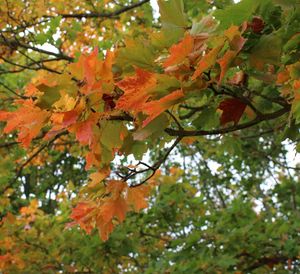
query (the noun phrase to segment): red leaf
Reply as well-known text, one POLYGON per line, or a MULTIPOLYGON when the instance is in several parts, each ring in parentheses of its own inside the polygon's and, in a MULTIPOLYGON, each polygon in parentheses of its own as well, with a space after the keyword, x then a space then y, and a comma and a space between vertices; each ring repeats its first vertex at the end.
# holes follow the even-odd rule
POLYGON ((234 124, 237 124, 245 110, 246 106, 246 104, 241 101, 240 100, 235 98, 230 98, 232 99, 227 99, 221 102, 218 108, 222 110, 223 112, 220 119, 220 122, 222 126, 230 122, 234 122, 234 124))
POLYGON ((66 226, 67 228, 71 227, 76 224, 79 224, 81 228, 85 230, 89 235, 93 228, 94 227, 92 223, 93 221, 93 215, 96 208, 96 206, 91 202, 81 202, 77 204, 77 206, 72 210, 72 214, 69 216, 75 221, 70 223, 66 226))
POLYGON ((104 93, 102 96, 102 99, 105 103, 105 111, 109 111, 114 109, 116 105, 114 101, 114 97, 108 94, 104 93))
POLYGON ((261 17, 257 16, 254 16, 251 23, 249 25, 254 33, 259 33, 264 29, 265 25, 265 24, 261 17))

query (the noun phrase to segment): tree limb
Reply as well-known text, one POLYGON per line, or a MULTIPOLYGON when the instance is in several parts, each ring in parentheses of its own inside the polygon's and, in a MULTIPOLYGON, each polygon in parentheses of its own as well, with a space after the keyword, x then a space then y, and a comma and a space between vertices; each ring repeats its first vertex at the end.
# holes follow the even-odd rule
MULTIPOLYGON (((74 18, 78 19, 87 18, 104 18, 109 19, 114 18, 126 12, 143 5, 144 4, 150 2, 150 0, 142 0, 142 1, 135 3, 132 4, 128 6, 126 6, 115 11, 110 13, 106 13, 92 12, 88 13, 68 14, 58 14, 58 16, 60 16, 63 18, 74 18)), ((49 18, 56 17, 56 16, 45 15, 44 18, 49 18)))
POLYGON ((245 123, 227 127, 208 131, 206 130, 176 130, 171 128, 167 128, 166 127, 165 132, 171 136, 179 136, 183 137, 192 136, 202 136, 213 135, 224 134, 251 127, 260 123, 264 121, 272 120, 277 118, 289 112, 290 110, 290 106, 285 106, 287 107, 282 108, 279 110, 272 113, 262 114, 258 116, 253 120, 245 123))

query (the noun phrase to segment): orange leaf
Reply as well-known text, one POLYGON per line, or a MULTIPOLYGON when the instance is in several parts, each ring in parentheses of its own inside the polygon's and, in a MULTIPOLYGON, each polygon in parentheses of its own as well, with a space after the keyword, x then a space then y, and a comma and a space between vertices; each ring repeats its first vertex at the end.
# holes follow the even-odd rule
POLYGON ((106 188, 106 194, 111 194, 111 195, 113 199, 117 199, 121 194, 122 192, 128 188, 128 186, 124 181, 116 180, 110 180, 106 188))
POLYGON ((122 181, 113 180, 108 183, 107 189, 107 194, 111 194, 102 204, 99 208, 99 212, 96 218, 96 223, 99 230, 101 239, 105 241, 107 240, 109 235, 113 230, 114 226, 113 223, 113 219, 116 218, 121 222, 123 222, 126 216, 128 209, 127 201, 125 200, 123 190, 127 189, 128 187, 126 183, 122 181))
POLYGON ((150 193, 150 187, 148 186, 143 185, 136 187, 132 187, 128 189, 127 198, 128 204, 132 205, 137 213, 139 211, 142 209, 147 208, 148 204, 147 199, 150 193))
POLYGON ((102 82, 113 82, 113 78, 112 67, 114 60, 114 53, 110 51, 107 51, 106 58, 104 61, 98 59, 98 51, 96 48, 89 56, 81 55, 78 62, 69 65, 68 68, 72 75, 73 75, 78 79, 87 81, 85 85, 81 88, 82 93, 87 94, 91 93, 91 91, 96 90, 102 90, 102 82))
POLYGON ((300 80, 295 80, 293 84, 294 92, 294 103, 297 102, 299 102, 300 100, 300 91, 299 93, 300 89, 300 80))
POLYGON ((79 224, 82 229, 83 229, 89 234, 93 228, 93 223, 92 225, 93 217, 93 213, 96 209, 96 206, 91 202, 81 202, 77 204, 77 205, 72 211, 72 212, 70 216, 75 221, 71 223, 67 224, 67 227, 70 227, 76 224, 79 224))
POLYGON ((96 219, 96 224, 99 230, 99 233, 100 237, 103 241, 107 241, 110 233, 113 231, 114 227, 113 223, 114 222, 110 221, 106 223, 105 223, 102 218, 100 214, 96 219))
POLYGON ((50 114, 46 111, 39 108, 35 106, 32 100, 19 100, 16 102, 22 106, 13 112, 8 112, 0 111, 0 121, 5 121, 8 123, 4 129, 4 133, 8 133, 16 129, 19 130, 18 141, 22 143, 24 147, 28 147, 32 139, 36 137, 40 132, 42 128, 46 125, 50 114))
POLYGON ((166 96, 158 100, 152 101, 144 104, 143 108, 143 112, 149 115, 149 116, 143 123, 143 127, 145 126, 151 121, 163 112, 178 102, 180 98, 184 97, 184 94, 182 90, 177 90, 166 96))
POLYGON ((192 77, 192 81, 193 80, 200 76, 206 70, 210 68, 216 63, 217 57, 223 45, 214 48, 204 56, 202 57, 197 66, 196 70, 193 75, 192 77))
POLYGON ((284 71, 279 72, 277 76, 277 80, 276 83, 279 84, 283 84, 289 80, 290 79, 290 75, 288 71, 286 70, 282 70, 284 71))
POLYGON ((88 185, 89 188, 92 188, 100 184, 105 178, 109 176, 110 172, 110 170, 109 168, 105 168, 103 169, 98 171, 91 174, 90 175, 89 177, 91 181, 88 185))
POLYGON ((93 136, 93 126, 98 122, 99 114, 100 113, 91 113, 87 120, 73 124, 69 129, 70 132, 75 132, 76 134, 76 139, 82 144, 90 144, 92 140, 93 136))
POLYGON ((141 69, 137 67, 135 76, 128 77, 117 83, 117 86, 124 91, 124 94, 118 99, 116 107, 119 109, 126 111, 131 111, 138 112, 142 110, 143 104, 147 102, 151 95, 149 91, 156 85, 156 79, 155 74, 141 69))
POLYGON ((218 64, 219 63, 221 68, 221 72, 219 80, 219 84, 221 84, 221 82, 230 66, 233 60, 236 56, 238 52, 236 51, 232 51, 230 50, 226 52, 223 57, 218 60, 218 64))
POLYGON ((123 197, 120 196, 115 199, 109 198, 100 208, 101 215, 104 223, 108 223, 115 217, 117 217, 120 222, 123 222, 125 218, 127 211, 128 207, 126 201, 123 197))
POLYGON ((229 40, 230 48, 235 51, 239 52, 243 47, 247 39, 244 38, 240 35, 242 34, 240 31, 238 26, 232 26, 224 32, 224 34, 227 38, 229 40))
POLYGON ((186 34, 184 38, 181 42, 177 44, 172 46, 169 51, 170 51, 170 55, 167 59, 163 64, 163 66, 164 68, 178 64, 184 61, 185 58, 192 52, 194 45, 194 39, 190 34, 186 34))

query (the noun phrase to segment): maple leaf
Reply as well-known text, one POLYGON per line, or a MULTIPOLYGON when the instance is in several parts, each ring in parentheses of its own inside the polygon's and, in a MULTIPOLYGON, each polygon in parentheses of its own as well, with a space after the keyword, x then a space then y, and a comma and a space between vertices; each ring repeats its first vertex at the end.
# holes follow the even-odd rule
POLYGON ((96 205, 89 201, 85 201, 87 202, 79 202, 73 210, 70 216, 74 221, 75 222, 68 223, 66 227, 68 228, 73 226, 77 224, 89 234, 93 228, 92 222, 93 218, 93 213, 96 209, 96 205))
POLYGON ((33 139, 38 135, 47 122, 49 118, 49 112, 42 110, 38 107, 35 106, 33 100, 19 100, 15 102, 22 106, 13 112, 9 112, 1 111, 0 114, 0 121, 5 121, 8 123, 4 129, 4 133, 8 133, 16 129, 19 130, 18 141, 22 143, 24 147, 28 147, 33 139))
POLYGON ((167 59, 163 64, 164 69, 165 68, 169 66, 171 66, 182 63, 188 55, 192 52, 194 45, 194 41, 193 37, 189 34, 186 34, 183 40, 179 43, 172 46, 169 51, 170 51, 170 55, 167 59))
POLYGON ((85 81, 86 84, 82 85, 81 92, 84 94, 89 94, 94 91, 102 91, 103 82, 110 83, 108 82, 113 82, 113 78, 112 67, 114 60, 114 52, 107 51, 105 60, 103 61, 98 59, 98 51, 96 47, 91 54, 87 56, 81 55, 78 62, 69 65, 68 69, 71 73, 73 75, 78 79, 85 81))
POLYGON ((95 126, 98 121, 99 117, 99 113, 91 113, 88 118, 84 121, 78 122, 69 127, 68 131, 73 132, 76 134, 76 138, 80 143, 85 144, 90 144, 92 140, 93 136, 93 130, 94 124, 95 126))
MULTIPOLYGON (((81 98, 78 103, 76 102, 74 109, 68 111, 62 112, 52 112, 50 119, 52 123, 52 127, 50 131, 46 134, 45 139, 48 140, 64 130, 68 129, 71 132, 76 132, 76 126, 79 127, 80 122, 78 122, 79 119, 81 115, 84 111, 86 106, 85 99, 81 98)), ((78 140, 82 139, 79 135, 78 140)))
POLYGON ((239 27, 235 26, 231 26, 229 29, 224 32, 224 33, 227 38, 229 42, 230 48, 217 62, 219 63, 221 70, 220 76, 219 79, 219 85, 220 85, 227 71, 235 58, 239 53, 243 47, 247 40, 241 36, 241 32, 239 31, 239 27))
POLYGON ((151 101, 143 105, 143 112, 150 116, 143 122, 143 127, 145 126, 155 118, 163 112, 178 102, 184 95, 183 91, 181 89, 176 91, 175 91, 168 95, 158 100, 151 101))
POLYGON ((127 196, 127 200, 128 204, 132 205, 137 213, 140 210, 148 207, 147 197, 148 199, 150 192, 151 189, 150 186, 142 185, 137 187, 132 187, 128 189, 127 196))
POLYGON ((239 121, 244 112, 247 105, 240 100, 235 98, 228 98, 230 99, 226 99, 220 103, 218 108, 223 111, 221 116, 220 118, 220 122, 222 126, 230 122, 234 122, 236 125, 239 121))
POLYGON ((238 52, 236 51, 232 51, 230 50, 226 52, 223 57, 218 60, 219 65, 220 63, 221 71, 218 83, 221 84, 222 80, 224 77, 231 64, 233 60, 236 56, 238 52))
POLYGON ((88 185, 89 188, 92 188, 100 184, 105 178, 109 176, 110 172, 110 170, 109 168, 105 168, 103 169, 96 171, 98 172, 91 173, 89 177, 91 181, 88 185))
POLYGON ((62 111, 70 111, 75 108, 76 102, 75 98, 71 97, 65 90, 61 90, 60 93, 61 96, 60 99, 53 104, 53 107, 57 109, 55 110, 62 111))
POLYGON ((264 70, 264 68, 266 64, 271 64, 276 65, 280 64, 280 59, 282 48, 282 41, 279 35, 272 33, 268 35, 262 35, 260 39, 256 44, 251 51, 251 55, 249 57, 250 65, 257 69, 258 70, 264 70))
MULTIPOLYGON (((223 47, 226 41, 228 41, 229 42, 230 50, 236 52, 236 56, 243 47, 246 41, 246 39, 241 36, 244 30, 240 31, 238 26, 231 26, 230 28, 225 31, 224 32, 224 36, 219 37, 215 39, 213 48, 201 58, 197 65, 196 69, 192 77, 192 81, 193 80, 200 76, 206 70, 214 66, 217 60, 217 58, 223 47)), ((224 58, 228 60, 229 54, 228 55, 224 57, 224 58)), ((225 71, 223 71, 224 75, 225 71)), ((223 78, 222 76, 221 79, 223 78)))
POLYGON ((119 222, 123 222, 125 218, 126 214, 128 210, 128 206, 127 202, 124 197, 124 191, 126 191, 128 187, 126 183, 122 181, 115 180, 111 180, 108 184, 106 190, 106 194, 109 195, 106 199, 102 201, 101 205, 99 206, 99 210, 96 219, 96 223, 98 228, 100 232, 100 236, 103 241, 107 240, 109 235, 113 230, 114 227, 113 222, 114 218, 117 218, 119 222))
POLYGON ((96 224, 98 228, 100 237, 103 241, 107 241, 111 232, 112 232, 114 228, 114 225, 111 219, 109 222, 104 222, 101 214, 98 214, 96 218, 96 224))
POLYGON ((193 80, 202 75, 203 72, 210 68, 216 63, 217 57, 219 53, 223 46, 223 45, 216 47, 211 50, 205 55, 202 57, 198 64, 195 72, 194 73, 192 77, 192 81, 193 80))
POLYGON ((239 52, 243 47, 247 39, 243 38, 242 35, 242 34, 244 30, 240 31, 238 26, 231 26, 230 28, 223 32, 228 41, 231 49, 232 50, 239 52))
MULTIPOLYGON (((136 212, 148 206, 147 199, 150 193, 150 186, 143 185, 138 187, 133 188, 129 188, 127 184, 124 181, 112 180, 107 183, 106 192, 108 196, 102 201, 97 214, 96 219, 96 223, 99 230, 101 239, 105 241, 108 239, 109 234, 113 231, 114 227, 113 220, 116 218, 120 223, 124 221, 126 214, 130 209, 129 206, 132 206, 136 212)), ((80 211, 80 215, 79 219, 81 218, 80 211)))
POLYGON ((116 104, 116 108, 126 111, 131 111, 138 112, 142 110, 143 106, 151 96, 150 92, 156 85, 157 80, 156 79, 155 74, 136 67, 136 75, 134 76, 127 77, 116 84, 118 87, 124 91, 124 93, 119 99, 116 104))
POLYGON ((120 196, 114 199, 110 197, 100 208, 100 213, 102 217, 102 220, 106 223, 110 222, 114 217, 117 217, 120 222, 123 222, 125 218, 128 208, 126 200, 122 197, 120 196))
MULTIPOLYGON (((67 127, 71 125, 76 123, 78 118, 80 114, 80 112, 78 110, 74 109, 66 112, 60 113, 59 112, 60 119, 61 117, 61 122, 64 127, 67 127)), ((55 114, 53 114, 51 118, 54 118, 55 116, 55 114)))
POLYGON ((107 185, 106 190, 106 194, 110 194, 114 200, 115 199, 118 198, 121 194, 122 192, 128 188, 128 186, 124 181, 116 180, 110 180, 107 185))

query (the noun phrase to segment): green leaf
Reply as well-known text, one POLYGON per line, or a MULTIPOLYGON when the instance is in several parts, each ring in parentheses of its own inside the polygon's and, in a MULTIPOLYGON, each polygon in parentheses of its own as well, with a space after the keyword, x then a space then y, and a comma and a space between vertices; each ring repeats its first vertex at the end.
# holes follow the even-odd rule
POLYGON ((103 145, 110 150, 114 148, 120 147, 121 143, 122 145, 121 136, 121 132, 124 131, 124 127, 122 123, 117 121, 106 121, 102 123, 101 124, 102 132, 101 139, 102 140, 100 140, 103 145))
POLYGON ((298 0, 298 2, 294 0, 272 0, 275 4, 279 5, 286 9, 292 9, 298 7, 298 8, 300 7, 300 3, 298 0))
POLYGON ((59 27, 60 23, 60 22, 62 18, 61 16, 57 16, 53 18, 52 18, 49 23, 50 29, 51 31, 55 33, 57 28, 59 27))
POLYGON ((283 48, 284 50, 284 52, 288 52, 294 50, 295 50, 299 47, 300 41, 300 34, 296 34, 294 35, 293 35, 289 41, 285 44, 283 48))
POLYGON ((141 141, 146 139, 155 133, 162 132, 163 134, 162 130, 168 125, 169 121, 167 115, 163 114, 151 121, 148 125, 143 128, 140 129, 133 134, 134 141, 135 140, 141 141))
POLYGON ((125 70, 134 66, 138 66, 138 67, 146 69, 153 70, 154 65, 155 55, 154 50, 151 45, 145 41, 140 39, 141 40, 128 40, 125 42, 126 46, 125 48, 121 49, 117 57, 117 59, 116 63, 122 67, 124 71, 125 70))
POLYGON ((137 160, 141 160, 145 152, 146 153, 148 149, 146 142, 138 141, 134 140, 132 135, 130 134, 128 134, 126 138, 124 140, 122 148, 119 150, 121 151, 127 156, 133 154, 133 155, 137 160))
POLYGON ((192 123, 197 129, 208 129, 213 128, 219 125, 219 116, 214 108, 206 108, 208 109, 204 109, 199 115, 192 123))
POLYGON ((174 44, 178 43, 179 40, 184 36, 184 32, 179 28, 173 28, 171 32, 170 29, 166 28, 164 28, 160 31, 162 32, 154 33, 151 36, 151 43, 155 48, 157 50, 163 50, 164 48, 168 48, 172 46, 174 44))
POLYGON ((187 21, 184 12, 184 8, 183 1, 181 0, 171 0, 167 1, 163 0, 159 0, 158 2, 161 18, 161 20, 163 27, 172 28, 185 28, 187 25, 187 21))
POLYGON ((258 69, 262 70, 265 64, 272 64, 277 65, 281 62, 280 61, 282 46, 282 42, 280 38, 275 34, 271 34, 269 35, 263 35, 256 45, 253 48, 249 57, 250 62, 251 66, 252 66, 258 69))
POLYGON ((222 9, 216 10, 213 14, 215 18, 219 21, 220 21, 219 29, 222 30, 226 29, 232 25, 238 25, 242 24, 245 20, 246 22, 254 12, 263 1, 264 0, 259 0, 255 1, 251 0, 242 0, 242 1, 236 4, 228 6, 228 7, 223 10, 222 9))
POLYGON ((36 42, 41 45, 45 44, 48 40, 49 40, 50 36, 48 32, 46 33, 45 33, 41 32, 43 33, 38 33, 35 37, 36 42))
POLYGON ((289 66, 289 71, 291 78, 295 80, 299 79, 300 75, 300 62, 296 62, 296 63, 289 66))
POLYGON ((49 109, 54 103, 60 99, 61 95, 61 91, 66 91, 68 95, 72 97, 76 96, 77 90, 77 86, 75 82, 71 81, 71 77, 72 76, 64 74, 66 75, 61 75, 53 77, 54 76, 52 76, 47 79, 53 86, 49 86, 44 84, 37 85, 37 89, 44 93, 43 94, 43 95, 39 97, 37 105, 41 108, 45 109, 49 109))
POLYGON ((43 84, 40 85, 36 87, 44 93, 39 99, 37 104, 36 105, 41 108, 44 109, 49 109, 54 103, 60 99, 60 92, 61 88, 58 86, 50 87, 43 84))

